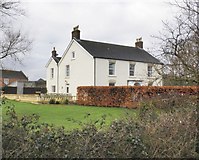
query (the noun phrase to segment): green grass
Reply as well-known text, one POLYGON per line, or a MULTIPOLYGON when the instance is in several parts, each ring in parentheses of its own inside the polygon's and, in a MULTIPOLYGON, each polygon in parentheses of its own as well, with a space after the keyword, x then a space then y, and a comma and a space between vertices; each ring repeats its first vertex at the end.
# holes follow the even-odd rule
POLYGON ((6 106, 14 105, 18 116, 20 117, 24 115, 30 115, 34 113, 39 115, 40 117, 39 122, 42 123, 46 123, 55 125, 56 127, 63 126, 64 126, 66 130, 70 130, 81 127, 79 125, 79 124, 68 120, 68 119, 72 119, 76 121, 80 121, 84 123, 93 122, 102 118, 103 115, 106 115, 106 125, 110 125, 110 124, 113 120, 120 119, 128 115, 134 117, 136 117, 137 113, 137 110, 131 109, 122 108, 104 107, 89 106, 69 105, 61 105, 39 104, 34 104, 22 102, 7 100, 3 107, 2 111, 3 115, 3 120, 6 119, 6 106))

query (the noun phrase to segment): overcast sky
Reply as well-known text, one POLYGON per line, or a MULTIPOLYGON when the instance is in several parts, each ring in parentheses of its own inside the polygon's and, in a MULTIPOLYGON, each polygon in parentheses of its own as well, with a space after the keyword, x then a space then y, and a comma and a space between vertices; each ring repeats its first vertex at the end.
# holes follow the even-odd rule
POLYGON ((36 80, 40 78, 46 79, 46 70, 45 66, 51 55, 52 48, 55 47, 60 57, 64 52, 71 39, 71 32, 74 26, 78 25, 81 32, 81 38, 84 39, 125 45, 134 46, 136 38, 142 37, 144 44, 144 49, 151 50, 154 46, 155 40, 150 36, 154 35, 158 35, 161 30, 162 32, 162 20, 170 20, 175 12, 168 3, 170 0, 21 0, 24 9, 26 13, 26 17, 20 18, 17 22, 17 26, 21 27, 23 31, 28 33, 30 38, 34 39, 32 50, 29 54, 23 56, 23 64, 7 65, 8 69, 22 70, 29 78, 29 80, 36 80))

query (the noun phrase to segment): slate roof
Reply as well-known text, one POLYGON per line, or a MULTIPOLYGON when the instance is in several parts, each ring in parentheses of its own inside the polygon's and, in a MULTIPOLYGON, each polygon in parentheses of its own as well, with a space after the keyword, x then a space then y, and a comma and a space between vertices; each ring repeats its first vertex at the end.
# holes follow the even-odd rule
POLYGON ((19 79, 28 80, 28 79, 25 74, 21 71, 7 70, 0 70, 2 77, 3 78, 15 79, 19 79))
POLYGON ((107 43, 98 42, 85 40, 80 39, 78 40, 76 39, 77 42, 93 56, 93 57, 98 58, 112 59, 119 60, 132 61, 149 63, 162 64, 160 61, 141 48, 135 47, 126 46, 113 44, 107 43))
POLYGON ((52 57, 55 61, 56 63, 60 63, 59 62, 61 58, 62 57, 58 57, 52 56, 52 57))

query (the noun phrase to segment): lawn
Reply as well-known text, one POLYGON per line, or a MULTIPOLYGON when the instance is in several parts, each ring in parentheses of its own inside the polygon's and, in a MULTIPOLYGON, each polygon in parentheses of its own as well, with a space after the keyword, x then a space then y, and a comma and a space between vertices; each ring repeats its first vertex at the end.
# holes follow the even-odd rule
POLYGON ((34 113, 39 115, 40 117, 39 122, 42 123, 46 123, 55 125, 56 127, 63 126, 64 126, 66 130, 71 130, 77 128, 81 127, 80 126, 79 124, 69 120, 69 119, 73 119, 73 120, 85 123, 90 122, 94 122, 97 120, 102 119, 102 115, 106 115, 106 125, 110 125, 110 123, 114 120, 119 119, 128 115, 134 117, 136 117, 137 113, 137 110, 132 109, 107 107, 85 106, 73 105, 64 105, 36 104, 7 100, 3 107, 2 111, 3 115, 3 121, 6 117, 6 106, 14 105, 18 116, 20 117, 24 115, 30 115, 34 113))

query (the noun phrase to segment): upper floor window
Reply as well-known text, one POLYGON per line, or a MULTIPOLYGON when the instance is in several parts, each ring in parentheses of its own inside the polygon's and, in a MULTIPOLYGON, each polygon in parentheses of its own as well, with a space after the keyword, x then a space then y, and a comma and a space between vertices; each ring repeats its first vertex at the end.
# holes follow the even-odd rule
POLYGON ((66 76, 70 76, 70 66, 68 65, 66 65, 66 76))
POLYGON ((148 77, 152 77, 152 66, 149 65, 148 68, 148 77))
POLYGON ((115 62, 111 61, 109 61, 109 75, 115 75, 115 62))
POLYGON ((135 68, 135 64, 129 63, 129 76, 134 76, 135 68))
POLYGON ((54 78, 54 68, 51 68, 51 72, 50 75, 51 73, 51 78, 54 78))
POLYGON ((72 53, 72 59, 75 59, 76 57, 74 50, 72 53))

